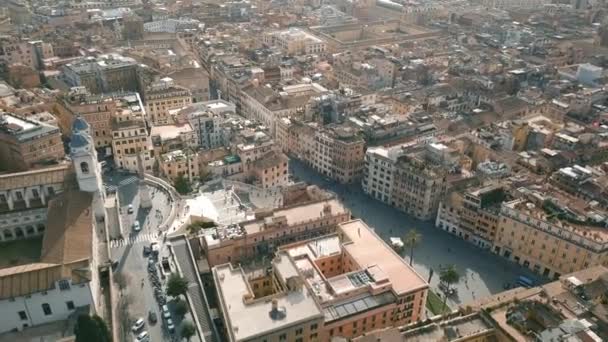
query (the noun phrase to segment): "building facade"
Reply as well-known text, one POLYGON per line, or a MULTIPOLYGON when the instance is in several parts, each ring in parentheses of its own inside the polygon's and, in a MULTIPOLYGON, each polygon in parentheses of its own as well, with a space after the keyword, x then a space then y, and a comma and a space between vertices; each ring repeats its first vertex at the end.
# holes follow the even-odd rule
POLYGON ((320 127, 317 123, 299 121, 289 118, 282 118, 277 125, 277 144, 282 151, 303 161, 324 176, 342 183, 351 183, 361 178, 363 172, 365 151, 365 140, 359 132, 347 126, 331 125, 320 127))
POLYGON ((200 177, 198 154, 191 150, 188 149, 184 150, 175 150, 161 155, 159 166, 161 174, 172 182, 174 182, 178 177, 183 176, 190 182, 192 182, 200 177))
POLYGON ((6 170, 13 171, 24 171, 34 167, 56 162, 64 159, 65 155, 61 134, 59 128, 45 123, 28 119, 9 113, 2 113, 0 116, 0 163, 6 170))
POLYGON ((44 233, 46 226, 48 201, 63 191, 67 175, 71 173, 72 165, 66 162, 59 165, 22 172, 5 174, 0 176, 0 225, 2 229, 0 236, 0 241, 7 241, 38 236, 44 233))
POLYGON ((365 193, 376 199, 388 204, 421 220, 429 220, 435 218, 440 200, 444 197, 447 188, 446 171, 443 166, 435 163, 430 152, 426 151, 422 153, 407 153, 399 147, 391 148, 378 147, 369 149, 366 153, 362 187, 365 193))
POLYGON ((117 109, 112 120, 112 148, 114 156, 114 161, 116 166, 134 172, 138 172, 138 157, 141 153, 145 171, 151 172, 154 162, 154 149, 152 143, 148 126, 145 117, 145 112, 138 93, 133 93, 121 99, 126 103, 121 108, 117 109))
POLYGON ((335 338, 351 339, 378 329, 384 329, 424 320, 428 284, 396 253, 361 220, 341 222, 334 233, 290 244, 280 248, 270 266, 256 271, 246 271, 229 263, 212 267, 228 341, 329 341, 335 338))
POLYGON ((170 110, 184 107, 190 105, 192 101, 192 93, 186 88, 175 85, 173 80, 170 78, 164 78, 154 84, 147 90, 144 98, 144 102, 146 107, 146 113, 148 116, 150 121, 155 125, 171 124, 175 121, 169 114, 170 110))
POLYGON ((280 245, 328 233, 338 224, 350 220, 350 213, 336 198, 278 209, 274 211, 258 214, 254 220, 242 222, 238 225, 218 229, 217 234, 203 236, 202 241, 210 266, 213 266, 249 258, 259 253, 263 253, 273 250, 280 245))

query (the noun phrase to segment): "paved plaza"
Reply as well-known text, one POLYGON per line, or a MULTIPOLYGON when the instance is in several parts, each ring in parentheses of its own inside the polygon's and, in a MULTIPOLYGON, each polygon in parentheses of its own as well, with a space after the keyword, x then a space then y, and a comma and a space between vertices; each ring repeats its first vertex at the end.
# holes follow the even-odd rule
MULTIPOLYGON (((531 275, 530 271, 489 252, 478 248, 444 231, 434 227, 432 222, 421 222, 391 207, 373 199, 364 194, 359 184, 343 185, 328 181, 321 176, 297 161, 292 160, 290 164, 291 172, 302 180, 334 192, 340 197, 355 217, 363 219, 386 241, 392 236, 404 236, 409 229, 416 228, 422 235, 422 243, 414 250, 414 268, 427 280, 432 268, 435 272, 430 285, 438 293, 439 275, 439 270, 443 265, 454 264, 462 276, 460 283, 454 285, 457 289, 457 295, 449 298, 448 303, 453 304, 465 303, 474 299, 503 291, 505 283, 513 283, 519 275, 531 275)), ((402 254, 409 261, 409 251, 403 250, 402 254)))

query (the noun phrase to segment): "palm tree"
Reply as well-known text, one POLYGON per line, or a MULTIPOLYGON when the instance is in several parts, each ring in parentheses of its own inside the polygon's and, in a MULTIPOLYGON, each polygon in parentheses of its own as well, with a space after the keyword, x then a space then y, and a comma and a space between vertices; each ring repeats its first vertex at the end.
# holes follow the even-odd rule
POLYGON ((412 266, 413 262, 413 256, 414 248, 420 243, 422 239, 422 235, 415 230, 417 229, 410 229, 404 238, 404 245, 410 248, 410 260, 409 265, 412 266))
POLYGON ((444 299, 443 303, 442 312, 445 310, 446 306, 447 297, 451 289, 451 285, 459 282, 461 276, 456 269, 454 265, 449 265, 441 270, 440 275, 440 280, 447 285, 447 290, 444 294, 444 299))

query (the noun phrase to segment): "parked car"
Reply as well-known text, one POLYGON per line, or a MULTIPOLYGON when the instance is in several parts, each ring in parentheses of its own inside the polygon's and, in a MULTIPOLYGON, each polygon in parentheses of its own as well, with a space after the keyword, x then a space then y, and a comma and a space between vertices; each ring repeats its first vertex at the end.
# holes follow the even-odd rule
POLYGON ((134 324, 133 323, 132 330, 134 333, 139 331, 144 327, 145 323, 144 319, 142 318, 138 318, 134 324))
POLYGON ((171 318, 171 314, 170 313, 167 305, 166 304, 162 306, 162 315, 164 319, 169 320, 171 318))
POLYGON ((130 214, 134 213, 133 205, 131 204, 128 205, 128 211, 127 209, 128 214, 130 214))
POLYGON ((154 257, 157 257, 160 251, 160 246, 158 242, 152 242, 150 245, 151 252, 154 257))
POLYGON ((168 319, 167 322, 167 329, 170 333, 174 333, 175 331, 175 326, 172 320, 173 319, 168 319))
POLYGON ((136 221, 134 222, 132 227, 135 232, 139 232, 141 229, 141 225, 140 227, 139 221, 136 221))
POLYGON ((144 331, 137 335, 136 340, 141 342, 148 341, 149 341, 149 333, 146 331, 144 331))
POLYGON ((143 255, 146 256, 150 255, 151 251, 151 248, 148 246, 143 246, 143 255))

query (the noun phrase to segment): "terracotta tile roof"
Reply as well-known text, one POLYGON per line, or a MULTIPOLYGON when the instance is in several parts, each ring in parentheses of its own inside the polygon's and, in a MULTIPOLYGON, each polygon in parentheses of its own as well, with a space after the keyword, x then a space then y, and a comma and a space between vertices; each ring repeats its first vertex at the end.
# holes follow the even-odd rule
POLYGON ((91 210, 92 194, 72 189, 64 192, 49 202, 48 211, 47 228, 44 237, 40 262, 8 268, 0 269, 0 299, 16 297, 52 289, 57 281, 64 279, 71 279, 73 284, 90 281, 90 260, 92 256, 93 218, 91 210))
POLYGON ((58 264, 68 264, 79 260, 90 259, 92 255, 93 216, 91 209, 93 194, 72 189, 66 191, 56 198, 49 202, 47 223, 47 227, 43 241, 41 257, 42 262, 58 264))

